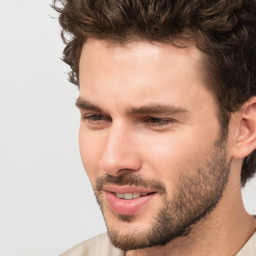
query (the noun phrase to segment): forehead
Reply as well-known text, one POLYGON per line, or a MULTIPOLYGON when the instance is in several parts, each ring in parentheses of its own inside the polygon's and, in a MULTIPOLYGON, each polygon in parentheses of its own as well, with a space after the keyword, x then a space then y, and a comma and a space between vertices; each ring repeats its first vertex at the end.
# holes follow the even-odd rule
MULTIPOLYGON (((194 45, 190 44, 190 46, 184 47, 178 47, 171 44, 156 42, 139 41, 135 41, 124 43, 119 43, 106 40, 100 40, 88 38, 83 46, 80 61, 80 71, 85 64, 86 64, 86 60, 94 61, 94 65, 95 64, 100 64, 96 62, 99 60, 103 60, 107 63, 109 59, 109 61, 119 63, 132 64, 133 67, 136 64, 148 64, 145 66, 140 66, 149 69, 153 67, 156 71, 159 66, 158 64, 162 64, 161 69, 162 69, 164 64, 168 64, 173 61, 180 61, 175 64, 188 65, 192 68, 199 68, 202 62, 203 55, 194 45)), ((98 66, 94 66, 95 69, 98 66)), ((119 67, 121 70, 122 66, 119 67)), ((91 61, 90 64, 93 64, 91 61)))
POLYGON ((184 48, 180 48, 176 47, 171 44, 155 43, 151 43, 142 41, 132 42, 124 45, 113 43, 104 40, 88 39, 84 45, 82 50, 80 62, 80 96, 96 103, 104 101, 105 105, 110 101, 114 99, 119 105, 126 104, 133 102, 144 104, 155 103, 173 103, 176 105, 181 102, 189 104, 193 104, 191 99, 198 99, 197 105, 205 96, 210 97, 205 80, 201 70, 203 55, 196 47, 192 46, 184 48))

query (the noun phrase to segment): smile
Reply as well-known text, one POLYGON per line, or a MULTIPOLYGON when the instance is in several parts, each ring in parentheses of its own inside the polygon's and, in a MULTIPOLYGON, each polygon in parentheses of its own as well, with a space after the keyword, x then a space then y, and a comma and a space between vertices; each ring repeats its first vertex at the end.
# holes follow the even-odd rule
POLYGON ((120 198, 118 199, 123 199, 128 200, 135 199, 141 197, 146 196, 150 194, 153 194, 151 193, 140 193, 136 192, 134 193, 123 193, 125 194, 119 193, 115 193, 116 197, 120 198))
POLYGON ((148 189, 127 187, 127 186, 122 187, 114 186, 110 186, 112 187, 108 187, 104 188, 105 196, 106 194, 107 204, 112 211, 116 214, 123 215, 133 215, 139 213, 140 210, 148 205, 149 203, 154 197, 157 194, 156 191, 149 191, 148 189))

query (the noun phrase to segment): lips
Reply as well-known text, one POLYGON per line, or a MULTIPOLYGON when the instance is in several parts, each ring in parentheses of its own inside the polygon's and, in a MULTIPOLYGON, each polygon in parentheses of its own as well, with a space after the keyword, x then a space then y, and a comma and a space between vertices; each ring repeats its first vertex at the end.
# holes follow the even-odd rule
POLYGON ((145 207, 153 198, 156 194, 156 191, 149 190, 149 189, 134 187, 122 186, 123 187, 117 186, 107 186, 103 188, 106 195, 107 201, 110 208, 114 213, 122 215, 133 215, 139 212, 141 208, 145 207))

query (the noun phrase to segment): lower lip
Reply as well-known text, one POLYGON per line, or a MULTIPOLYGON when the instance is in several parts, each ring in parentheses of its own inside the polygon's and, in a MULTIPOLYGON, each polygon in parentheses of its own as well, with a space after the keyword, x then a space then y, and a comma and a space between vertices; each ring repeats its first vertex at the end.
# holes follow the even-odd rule
POLYGON ((133 215, 135 214, 152 199, 155 195, 155 193, 144 196, 138 198, 127 200, 116 197, 116 195, 110 192, 106 192, 106 197, 109 205, 112 211, 113 211, 117 214, 124 215, 133 215))

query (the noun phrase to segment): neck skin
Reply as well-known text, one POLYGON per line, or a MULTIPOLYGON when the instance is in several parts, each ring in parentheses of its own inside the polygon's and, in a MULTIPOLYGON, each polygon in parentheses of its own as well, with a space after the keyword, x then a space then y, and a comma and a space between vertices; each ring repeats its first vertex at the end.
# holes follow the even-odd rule
POLYGON ((221 200, 215 209, 202 220, 193 226, 190 234, 185 237, 177 238, 165 246, 161 246, 126 252, 125 256, 149 256, 153 255, 172 256, 206 256, 232 256, 236 255, 250 238, 255 231, 256 227, 256 219, 247 213, 244 207, 242 200, 240 178, 240 172, 241 164, 238 160, 234 160, 231 166, 230 178, 221 200))

